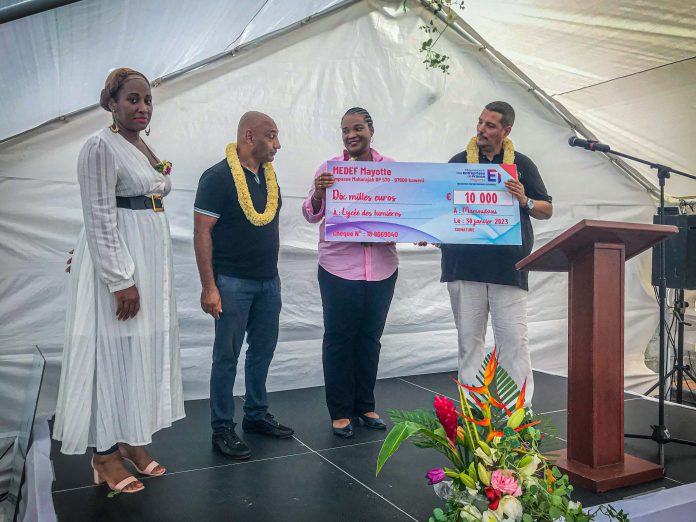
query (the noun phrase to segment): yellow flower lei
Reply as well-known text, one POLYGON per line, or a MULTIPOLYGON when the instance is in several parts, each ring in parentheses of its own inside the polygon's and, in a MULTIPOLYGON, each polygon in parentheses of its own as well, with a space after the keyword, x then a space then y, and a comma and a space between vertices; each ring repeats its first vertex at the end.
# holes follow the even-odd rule
POLYGON ((278 207, 279 197, 279 191, 272 163, 268 162, 264 163, 264 173, 267 191, 267 201, 265 211, 260 215, 255 209, 249 192, 245 174, 238 157, 236 143, 228 143, 226 150, 226 156, 228 164, 230 168, 236 189, 240 206, 244 214, 249 222, 256 226, 265 226, 275 218, 278 207))
MULTIPOLYGON (((479 163, 479 149, 477 144, 476 137, 472 137, 469 142, 466 149, 467 155, 467 163, 479 163)), ((513 164, 515 156, 513 142, 508 138, 503 139, 503 164, 513 164)))

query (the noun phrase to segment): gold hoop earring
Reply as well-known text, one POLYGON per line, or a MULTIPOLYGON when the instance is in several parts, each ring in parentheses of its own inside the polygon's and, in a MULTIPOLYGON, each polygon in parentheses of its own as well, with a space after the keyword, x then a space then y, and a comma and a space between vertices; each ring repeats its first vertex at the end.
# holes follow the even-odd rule
POLYGON ((116 121, 112 114, 112 125, 109 127, 112 133, 118 133, 119 131, 119 129, 116 123, 116 121))
POLYGON ((148 126, 145 130, 146 137, 147 136, 151 135, 150 134, 150 126, 148 126))

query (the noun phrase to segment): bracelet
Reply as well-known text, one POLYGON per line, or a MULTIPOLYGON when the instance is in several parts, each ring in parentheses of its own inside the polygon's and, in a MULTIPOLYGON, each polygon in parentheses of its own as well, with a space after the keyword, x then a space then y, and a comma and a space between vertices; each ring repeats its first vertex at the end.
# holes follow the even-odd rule
POLYGON ((315 199, 316 192, 314 193, 313 194, 311 199, 317 202, 321 202, 322 200, 322 198, 317 199, 316 197, 315 199))

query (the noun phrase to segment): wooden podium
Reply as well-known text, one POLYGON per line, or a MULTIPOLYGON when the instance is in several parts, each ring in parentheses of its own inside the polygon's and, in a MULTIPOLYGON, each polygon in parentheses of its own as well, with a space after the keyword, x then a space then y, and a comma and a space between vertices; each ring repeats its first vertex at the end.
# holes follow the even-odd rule
POLYGON ((673 226, 583 220, 519 262, 515 268, 528 271, 569 272, 568 343, 568 384, 567 449, 556 452, 558 467, 568 474, 573 484, 598 492, 663 478, 664 472, 662 466, 624 454, 624 266, 626 261, 679 231, 673 226))

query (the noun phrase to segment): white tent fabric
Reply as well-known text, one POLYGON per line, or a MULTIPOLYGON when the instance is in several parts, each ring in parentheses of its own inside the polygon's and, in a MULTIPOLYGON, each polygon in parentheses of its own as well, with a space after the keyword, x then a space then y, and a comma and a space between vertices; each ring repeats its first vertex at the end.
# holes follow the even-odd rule
MULTIPOLYGON (((603 142, 617 150, 695 174, 696 155, 691 128, 696 117, 696 3, 677 0, 655 3, 632 0, 603 1, 543 0, 466 0, 465 9, 457 11, 485 40, 509 59, 547 93, 563 105, 603 142)), ((666 190, 671 196, 696 198, 696 181, 674 175, 668 182, 666 190)), ((632 163, 641 174, 653 184, 657 184, 656 172, 632 163)))
POLYGON ((125 0, 117 2, 105 2, 98 0, 84 0, 24 18, 0 26, 0 72, 0 90, 3 94, 3 102, 0 108, 0 140, 96 103, 94 93, 100 91, 108 70, 125 65, 138 70, 146 71, 152 80, 191 66, 220 53, 229 52, 254 40, 303 20, 341 2, 337 0, 269 0, 260 2, 217 0, 208 0, 204 2, 153 0, 125 0))
MULTIPOLYGON (((192 72, 167 81, 152 90, 156 104, 150 141, 173 165, 173 193, 165 200, 173 237, 185 391, 187 398, 207 397, 213 328, 212 320, 199 309, 199 286, 192 246, 192 208, 198 177, 207 167, 223 158, 225 144, 234 138, 237 120, 246 110, 259 109, 273 116, 279 125, 282 147, 275 162, 283 197, 280 264, 284 302, 279 343, 269 376, 269 388, 277 390, 322 384, 321 355, 322 315, 316 275, 316 227, 305 223, 299 210, 317 165, 341 150, 339 119, 346 109, 357 104, 370 109, 376 125, 375 148, 399 160, 443 162, 465 147, 482 106, 493 99, 507 99, 517 110, 517 122, 511 136, 517 148, 535 160, 554 199, 555 215, 549 222, 535 222, 537 248, 583 218, 649 223, 654 210, 653 198, 603 157, 566 146, 571 128, 511 75, 451 30, 438 43, 452 58, 451 76, 425 70, 418 49, 422 40, 420 9, 403 13, 397 3, 375 5, 361 2, 192 72)), ((108 124, 108 113, 96 108, 0 144, 0 297, 0 345, 60 345, 63 326, 66 252, 74 245, 82 220, 75 170, 77 154, 86 137, 108 124)), ((401 263, 395 298, 385 328, 380 377, 455 369, 456 365, 456 335, 446 289, 439 281, 439 250, 400 245, 401 263)), ((567 286, 565 274, 531 274, 529 318, 533 366, 557 373, 567 372, 567 286)), ((649 282, 649 257, 644 255, 627 265, 625 355, 627 388, 642 391, 655 377, 643 364, 643 352, 657 326, 657 309, 649 282)), ((131 65, 154 77, 164 72, 154 59, 164 52, 156 36, 147 47, 124 50, 133 34, 118 31, 111 38, 109 49, 117 54, 94 55, 59 72, 97 79, 113 66, 131 65)), ((82 13, 71 21, 73 33, 85 32, 94 19, 82 13)), ((172 12, 185 13, 186 2, 164 2, 172 12)), ((59 52, 40 31, 35 34, 51 54, 59 52)), ((100 87, 95 85, 83 91, 96 101, 100 87)), ((96 36, 81 41, 84 46, 98 45, 96 36)), ((13 110, 2 97, 3 115, 13 110)), ((243 391, 242 373, 235 392, 243 391)), ((108 7, 120 12, 120 3, 108 7)))

